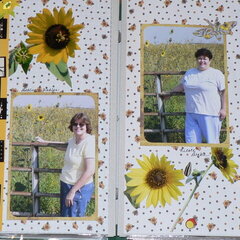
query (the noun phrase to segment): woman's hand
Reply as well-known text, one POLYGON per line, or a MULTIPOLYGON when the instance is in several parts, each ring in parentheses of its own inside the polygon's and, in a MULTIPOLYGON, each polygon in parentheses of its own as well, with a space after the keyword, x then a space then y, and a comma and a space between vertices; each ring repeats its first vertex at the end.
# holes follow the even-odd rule
POLYGON ((226 116, 226 110, 225 109, 221 109, 219 113, 219 116, 220 120, 224 120, 226 116))
POLYGON ((71 207, 73 204, 73 200, 75 195, 75 191, 71 189, 67 195, 65 200, 65 204, 67 207, 71 207))
POLYGON ((162 92, 162 99, 167 100, 171 98, 171 92, 162 92))
POLYGON ((46 141, 40 137, 38 135, 36 138, 35 136, 35 141, 42 143, 45 143, 46 141))

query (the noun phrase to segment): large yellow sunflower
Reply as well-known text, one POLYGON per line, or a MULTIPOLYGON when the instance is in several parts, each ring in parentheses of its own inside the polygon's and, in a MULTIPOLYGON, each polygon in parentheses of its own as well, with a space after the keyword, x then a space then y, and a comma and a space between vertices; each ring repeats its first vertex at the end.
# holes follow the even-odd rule
POLYGON ((47 9, 43 9, 43 13, 38 13, 35 17, 31 19, 32 23, 27 26, 32 32, 27 33, 29 37, 26 42, 34 45, 29 48, 29 54, 38 54, 37 60, 38 62, 47 63, 53 62, 57 64, 61 61, 67 63, 69 56, 74 58, 75 54, 74 51, 81 48, 75 43, 79 41, 80 34, 76 32, 85 27, 83 24, 78 24, 74 25, 74 19, 72 16, 72 9, 69 9, 66 13, 63 7, 58 11, 55 7, 53 10, 53 14, 47 9))
POLYGON ((136 197, 136 204, 138 204, 142 201, 147 197, 146 203, 146 207, 152 206, 156 207, 159 201, 162 206, 165 206, 166 203, 171 204, 171 198, 177 200, 181 193, 178 187, 184 185, 179 181, 184 178, 182 170, 175 170, 173 165, 171 165, 166 156, 162 156, 160 159, 152 153, 150 158, 143 154, 143 160, 136 159, 141 168, 130 169, 132 170, 126 175, 131 179, 127 182, 127 186, 134 187, 133 191, 130 193, 131 197, 136 197))
POLYGON ((14 16, 14 11, 13 11, 15 7, 19 5, 19 0, 0 0, 0 18, 4 17, 5 16, 10 14, 10 15, 14 16))
POLYGON ((213 164, 218 168, 219 168, 225 178, 232 183, 234 182, 234 177, 235 177, 237 173, 236 168, 237 170, 238 166, 233 160, 230 159, 233 157, 232 149, 226 148, 212 148, 212 151, 211 149, 212 154, 213 164))

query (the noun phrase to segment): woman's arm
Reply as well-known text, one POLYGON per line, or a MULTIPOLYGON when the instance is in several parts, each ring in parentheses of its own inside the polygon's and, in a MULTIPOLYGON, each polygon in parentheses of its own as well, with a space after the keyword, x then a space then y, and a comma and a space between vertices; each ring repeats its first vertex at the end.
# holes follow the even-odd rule
POLYGON ((92 177, 95 172, 95 159, 93 158, 86 158, 84 159, 85 165, 85 170, 83 174, 82 175, 69 192, 66 197, 65 202, 66 206, 69 207, 73 205, 73 199, 75 195, 76 191, 77 191, 88 182, 88 180, 92 177))
POLYGON ((219 116, 222 121, 226 116, 226 92, 227 91, 223 90, 220 92, 221 108, 219 112, 219 116))
MULTIPOLYGON (((51 141, 47 141, 38 136, 34 139, 37 141, 37 142, 49 144, 62 144, 65 142, 51 141)), ((67 147, 67 145, 65 146, 50 146, 58 150, 65 151, 67 147)))
POLYGON ((164 96, 164 100, 165 98, 166 100, 170 98, 171 96, 171 94, 171 93, 176 92, 184 92, 184 88, 182 83, 181 83, 175 87, 169 92, 168 92, 170 95, 166 96, 164 96))
POLYGON ((176 87, 171 90, 171 92, 183 92, 184 90, 183 85, 181 82, 180 84, 176 86, 176 87))

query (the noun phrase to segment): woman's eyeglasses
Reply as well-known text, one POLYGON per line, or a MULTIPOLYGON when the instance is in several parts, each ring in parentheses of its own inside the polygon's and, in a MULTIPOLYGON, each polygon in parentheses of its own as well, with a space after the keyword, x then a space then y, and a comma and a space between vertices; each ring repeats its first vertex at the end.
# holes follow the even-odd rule
POLYGON ((75 127, 80 126, 78 127, 82 127, 87 124, 81 123, 73 123, 72 125, 75 127))

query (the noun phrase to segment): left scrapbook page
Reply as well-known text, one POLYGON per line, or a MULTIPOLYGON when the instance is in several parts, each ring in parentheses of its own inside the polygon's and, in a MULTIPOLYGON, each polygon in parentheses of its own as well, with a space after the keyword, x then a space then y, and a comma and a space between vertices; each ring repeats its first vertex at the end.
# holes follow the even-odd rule
POLYGON ((90 236, 114 235, 115 228, 114 219, 114 179, 110 161, 113 148, 111 148, 111 116, 112 94, 114 90, 114 77, 112 71, 115 59, 114 54, 114 43, 117 38, 113 27, 117 21, 118 11, 115 1, 36 0, 32 1, 2 0, 0 4, 0 143, 0 234, 59 234, 71 234, 90 236))

